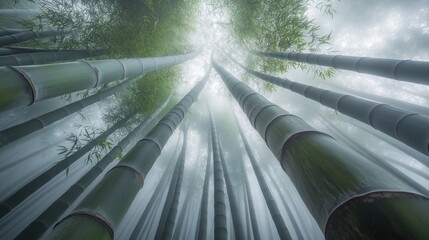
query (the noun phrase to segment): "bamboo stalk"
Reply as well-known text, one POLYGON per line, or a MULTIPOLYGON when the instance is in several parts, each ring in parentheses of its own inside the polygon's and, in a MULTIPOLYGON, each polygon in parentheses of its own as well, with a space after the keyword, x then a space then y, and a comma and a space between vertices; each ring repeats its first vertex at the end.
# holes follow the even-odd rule
POLYGON ((62 107, 20 124, 14 126, 4 130, 0 131, 0 148, 6 145, 30 134, 38 131, 80 110, 99 101, 125 89, 129 85, 134 81, 132 80, 128 80, 117 85, 104 91, 99 92, 95 94, 62 107))
POLYGON ((203 187, 201 202, 200 206, 198 222, 197 230, 196 239, 203 240, 208 239, 207 235, 208 231, 207 227, 208 221, 208 206, 209 190, 209 186, 211 171, 211 162, 213 151, 212 153, 212 148, 211 135, 209 131, 208 136, 208 153, 206 165, 206 171, 205 171, 203 187))
POLYGON ((58 219, 76 200, 85 190, 106 168, 114 160, 133 142, 134 142, 138 135, 145 135, 153 126, 161 111, 165 109, 171 98, 171 94, 155 113, 153 113, 145 119, 102 158, 95 166, 82 177, 54 202, 15 238, 18 239, 39 239, 47 229, 55 223, 58 219))
MULTIPOLYGON (((115 230, 122 220, 131 203, 134 199, 139 190, 143 187, 144 182, 144 178, 148 173, 171 135, 182 120, 184 116, 174 111, 170 111, 150 132, 135 145, 119 164, 112 168, 104 177, 100 182, 86 197, 73 212, 64 218, 58 223, 49 237, 49 239, 75 239, 77 235, 81 239, 114 239, 115 230)), ((179 109, 184 113, 186 113, 198 96, 207 81, 210 72, 209 70, 203 78, 173 109, 179 109)))
POLYGON ((4 217, 7 214, 17 206, 28 197, 39 189, 57 175, 68 168, 72 164, 78 160, 90 150, 96 146, 100 141, 105 139, 119 128, 123 127, 126 122, 136 115, 136 112, 132 112, 120 120, 101 134, 89 142, 83 147, 64 159, 60 161, 43 173, 31 181, 21 188, 16 192, 0 203, 0 218, 4 217))
POLYGON ((402 60, 390 59, 351 56, 318 54, 308 53, 303 53, 287 52, 283 53, 279 52, 256 52, 257 55, 300 62, 325 66, 346 70, 369 74, 397 80, 420 84, 429 85, 429 62, 425 61, 402 60))
POLYGON ((54 30, 38 31, 34 31, 28 30, 30 31, 24 31, 2 36, 0 38, 0 47, 12 44, 18 43, 29 40, 39 38, 45 38, 57 36, 65 33, 63 32, 54 30))
MULTIPOLYGON (((166 220, 163 224, 160 220, 160 225, 162 224, 161 231, 162 229, 160 239, 173 239, 173 235, 174 227, 176 223, 177 210, 179 205, 180 193, 182 190, 183 173, 185 166, 186 149, 187 129, 183 129, 184 134, 182 151, 180 152, 179 161, 180 161, 179 172, 176 183, 174 187, 174 191, 171 203, 169 208, 167 208, 168 211, 166 215, 166 220)), ((155 234, 155 238, 158 239, 158 238, 155 234)), ((158 224, 158 230, 160 227, 158 224)), ((166 209, 164 205, 164 210, 166 209)), ((171 189, 171 184, 170 187, 171 189)))
POLYGON ((342 145, 338 144, 334 138, 313 128, 298 117, 293 115, 273 104, 246 85, 238 80, 212 60, 214 67, 255 128, 259 133, 278 160, 284 171, 288 174, 319 226, 323 230, 327 239, 387 239, 395 236, 399 239, 429 239, 429 229, 426 224, 429 220, 429 200, 388 172, 342 145))
MULTIPOLYGON (((265 200, 270 213, 279 235, 280 239, 292 239, 291 235, 281 214, 277 203, 274 198, 273 194, 272 194, 269 186, 259 165, 243 132, 239 124, 236 124, 238 128, 240 135, 245 147, 246 151, 251 163, 251 165, 254 171, 265 200)), ((290 218, 293 223, 295 222, 292 215, 291 216, 290 211, 288 211, 290 218)), ((303 239, 302 235, 298 235, 299 239, 303 239)), ((298 228, 295 232, 299 232, 298 228)), ((293 226, 296 227, 296 222, 293 226)), ((287 206, 284 207, 288 208, 287 206)))
POLYGON ((222 166, 225 182, 229 201, 233 225, 234 227, 235 238, 238 240, 243 239, 247 239, 250 237, 246 236, 246 230, 244 226, 244 224, 241 217, 240 218, 239 206, 239 202, 235 194, 235 190, 236 191, 233 187, 232 181, 230 177, 230 174, 227 167, 223 149, 221 141, 219 139, 219 148, 220 158, 222 166))
MULTIPOLYGON (((240 64, 241 67, 251 74, 263 80, 290 90, 301 95, 318 102, 323 105, 338 111, 346 115, 362 122, 404 143, 422 153, 429 156, 429 117, 416 113, 394 107, 387 104, 367 100, 357 97, 307 85, 276 77, 252 70, 240 64)), ((423 162, 424 165, 429 166, 429 162, 423 162)))
POLYGON ((19 29, 7 28, 1 27, 0 30, 0 37, 2 36, 16 34, 22 32, 29 31, 24 29, 19 29))
POLYGON ((133 78, 148 72, 154 71, 174 65, 190 59, 196 56, 199 52, 193 52, 185 54, 161 57, 126 59, 116 59, 92 61, 84 61, 26 66, 18 66, 0 67, 0 76, 2 76, 2 83, 0 86, 0 111, 14 108, 19 106, 30 105, 38 101, 51 98, 73 92, 96 87, 106 83, 119 80, 123 81, 127 79, 133 78))
POLYGON ((74 51, 66 50, 64 51, 55 51, 51 52, 47 51, 46 52, 24 53, 15 54, 4 56, 0 56, 0 66, 18 66, 39 64, 43 64, 64 61, 81 59, 84 58, 97 56, 103 54, 103 51, 75 50, 74 51))

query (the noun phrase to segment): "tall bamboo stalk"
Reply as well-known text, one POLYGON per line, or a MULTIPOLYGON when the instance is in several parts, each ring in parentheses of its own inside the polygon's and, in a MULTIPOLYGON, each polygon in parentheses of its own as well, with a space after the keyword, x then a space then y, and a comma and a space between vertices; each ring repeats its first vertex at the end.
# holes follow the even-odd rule
POLYGON ((306 53, 284 52, 286 53, 276 52, 256 52, 257 55, 289 60, 299 62, 331 67, 346 70, 369 74, 397 80, 421 84, 429 85, 429 62, 425 61, 402 60, 377 58, 333 55, 306 53))
POLYGON ((118 129, 124 126, 126 122, 136 115, 136 112, 132 112, 120 120, 97 137, 93 139, 84 146, 69 156, 62 160, 57 163, 49 169, 31 181, 21 188, 16 192, 0 203, 0 218, 4 217, 8 213, 17 206, 28 197, 57 175, 68 168, 72 164, 78 160, 89 151, 97 145, 98 145, 100 141, 106 139, 107 137, 118 129))
POLYGON ((162 119, 159 122, 150 132, 135 145, 119 164, 112 168, 104 177, 101 181, 86 197, 78 206, 75 210, 58 223, 49 237, 49 239, 114 239, 114 233, 139 190, 143 187, 144 182, 144 178, 148 173, 175 129, 180 123, 186 113, 198 96, 207 81, 210 71, 208 71, 201 81, 162 119))
POLYGON ((236 190, 237 189, 234 189, 232 181, 230 177, 230 174, 227 167, 223 149, 221 141, 219 139, 219 149, 221 162, 225 181, 231 213, 233 225, 234 227, 235 238, 238 240, 243 239, 248 239, 248 236, 246 236, 246 230, 243 223, 239 209, 239 202, 235 194, 236 190))
POLYGON ((125 89, 129 85, 134 81, 132 80, 128 80, 117 85, 113 87, 69 104, 60 108, 44 114, 40 116, 27 121, 4 130, 0 131, 0 148, 23 137, 40 130, 82 109, 99 101, 125 89))
POLYGON ((23 53, 15 54, 4 56, 0 56, 0 66, 19 66, 28 65, 43 64, 64 61, 80 59, 102 55, 103 51, 78 50, 65 50, 63 51, 56 51, 48 52, 50 51, 43 52, 27 53, 23 53))
POLYGON ((201 202, 200 206, 198 222, 197 229, 196 239, 200 240, 204 240, 207 239, 207 235, 208 231, 207 228, 208 220, 208 208, 209 188, 209 184, 211 172, 211 169, 212 149, 211 135, 209 131, 208 136, 208 153, 206 165, 206 171, 205 171, 203 187, 201 202))
POLYGON ((95 179, 105 170, 107 166, 119 156, 131 143, 135 142, 138 135, 144 135, 151 129, 162 110, 164 110, 171 98, 171 94, 155 113, 153 113, 145 119, 125 137, 110 151, 89 171, 82 177, 63 194, 54 202, 28 226, 18 235, 16 239, 39 239, 47 229, 55 223, 58 219, 76 200, 95 179))
POLYGON ((2 36, 16 34, 22 32, 28 31, 29 30, 22 29, 18 29, 8 28, 0 27, 0 37, 2 36))
POLYGON ((426 224, 429 220, 429 200, 385 170, 340 144, 332 137, 313 128, 298 117, 291 114, 264 98, 219 66, 216 62, 212 61, 215 68, 232 94, 244 111, 252 124, 262 137, 270 149, 279 161, 284 171, 288 174, 316 221, 323 230, 327 239, 386 239, 390 238, 401 239, 429 239, 429 229, 426 224))
POLYGON ((211 129, 213 157, 214 181, 214 240, 228 240, 228 228, 226 212, 227 211, 226 204, 226 198, 224 178, 223 170, 221 162, 220 151, 216 126, 212 115, 209 109, 211 129))
POLYGON ((0 37, 0 47, 25 41, 38 38, 45 38, 57 36, 65 33, 63 32, 54 30, 38 31, 34 31, 28 30, 30 31, 26 31, 18 32, 6 35, 0 37))
POLYGON ((187 143, 187 129, 184 129, 184 137, 182 149, 180 153, 176 167, 175 172, 177 171, 177 177, 172 179, 167 197, 161 216, 158 226, 156 236, 155 234, 155 239, 173 239, 173 234, 179 201, 182 186, 184 167, 186 153, 187 143))
MULTIPOLYGON (((291 235, 282 216, 279 208, 277 203, 274 198, 273 194, 272 194, 269 186, 259 165, 243 132, 239 124, 236 124, 248 156, 250 160, 252 168, 254 171, 268 208, 275 225, 280 238, 281 239, 292 239, 291 235)), ((291 214, 289 209, 288 213, 290 216, 291 222, 295 223, 294 226, 296 229, 296 223, 291 214)), ((298 235, 299 239, 303 239, 302 235, 298 235)), ((295 230, 299 233, 299 228, 295 230)), ((287 208, 289 207, 285 206, 287 208)))
POLYGON ((193 52, 185 54, 161 57, 142 58, 101 60, 93 61, 82 61, 41 65, 0 67, 0 74, 2 77, 2 83, 0 86, 0 111, 14 108, 19 106, 30 105, 38 101, 82 90, 96 87, 102 84, 118 80, 122 81, 133 78, 148 72, 154 71, 174 65, 190 59, 196 56, 199 52, 193 52))
MULTIPOLYGON (((318 102, 323 105, 338 111, 348 116, 367 124, 380 131, 388 135, 429 156, 429 117, 416 113, 394 107, 387 104, 375 102, 357 97, 307 85, 276 77, 252 70, 240 64, 241 67, 251 74, 263 80, 290 90, 301 95, 318 102)), ((421 162, 427 166, 429 166, 429 162, 421 162)))

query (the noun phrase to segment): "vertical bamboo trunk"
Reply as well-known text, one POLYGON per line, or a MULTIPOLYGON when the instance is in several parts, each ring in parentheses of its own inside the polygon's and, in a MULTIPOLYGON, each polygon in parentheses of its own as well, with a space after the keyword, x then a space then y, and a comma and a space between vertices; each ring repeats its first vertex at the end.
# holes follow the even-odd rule
POLYGON ((219 139, 219 149, 221 162, 225 181, 230 207, 233 225, 234 227, 235 238, 238 240, 242 239, 246 239, 250 238, 246 235, 246 230, 243 223, 239 209, 239 202, 235 194, 236 190, 236 189, 233 188, 233 184, 228 171, 224 154, 222 144, 219 139))
MULTIPOLYGON (((429 156, 429 117, 397 108, 386 104, 375 102, 350 95, 335 92, 303 84, 257 72, 240 65, 249 73, 263 80, 290 90, 301 95, 318 102, 323 105, 338 111, 348 116, 367 124, 380 131, 388 135, 429 156)), ((428 166, 429 162, 421 162, 428 166)))
POLYGON ((203 188, 201 201, 199 214, 197 231, 196 238, 194 239, 202 240, 206 240, 208 231, 207 227, 208 221, 208 206, 209 190, 209 186, 211 171, 212 148, 211 135, 209 131, 208 136, 208 153, 206 165, 206 169, 205 173, 204 178, 203 188))
POLYGON ((420 84, 429 85, 429 62, 425 61, 401 60, 364 57, 347 56, 339 55, 331 55, 307 53, 300 53, 288 52, 284 53, 276 52, 256 52, 257 55, 289 60, 299 62, 331 67, 346 70, 369 74, 397 80, 420 84))
POLYGON ((116 59, 92 61, 82 61, 41 65, 0 67, 0 75, 2 78, 2 83, 0 86, 0 111, 14 108, 19 106, 30 105, 38 101, 51 98, 73 92, 96 87, 113 81, 131 79, 148 72, 154 71, 174 65, 190 59, 196 56, 199 52, 194 52, 185 54, 161 57, 126 59, 116 59))
POLYGON ((20 124, 14 126, 4 130, 0 131, 0 147, 2 147, 21 138, 31 134, 49 126, 50 125, 77 112, 82 109, 95 103, 116 93, 121 91, 133 82, 133 80, 128 80, 117 85, 109 89, 99 92, 95 94, 62 107, 20 124))
POLYGON ((53 30, 47 30, 45 31, 24 31, 2 36, 0 38, 0 47, 25 41, 38 38, 47 38, 57 36, 63 34, 64 34, 64 32, 53 30))
POLYGON ((0 56, 0 66, 18 66, 39 64, 43 64, 63 61, 74 60, 91 57, 97 56, 103 54, 103 52, 99 51, 79 50, 69 51, 64 51, 43 52, 29 53, 24 53, 16 54, 5 56, 0 56))
POLYGON ((209 76, 209 70, 204 77, 150 132, 135 145, 119 164, 112 168, 104 177, 100 182, 86 197, 78 206, 75 210, 58 223, 49 237, 49 239, 114 239, 114 234, 116 229, 120 223, 139 190, 143 187, 144 182, 144 178, 148 173, 171 135, 182 120, 185 114, 197 98, 205 84, 209 76))
POLYGON ((429 220, 429 200, 385 170, 340 144, 332 137, 313 128, 298 117, 291 114, 270 102, 234 77, 213 61, 213 65, 234 97, 243 109, 252 124, 265 141, 270 149, 279 161, 284 171, 288 174, 316 221, 323 230, 327 239, 429 239, 429 229, 426 224, 429 220))
MULTIPOLYGON (((244 144, 246 151, 251 163, 253 169, 257 178, 258 182, 271 215, 279 235, 280 239, 292 239, 291 235, 281 214, 277 203, 274 199, 274 197, 271 192, 270 188, 265 179, 257 161, 245 136, 242 131, 241 127, 237 124, 238 129, 242 140, 244 144)), ((291 220, 294 224, 297 234, 300 230, 296 228, 296 223, 289 211, 288 212, 291 220)), ((298 235, 299 239, 303 239, 302 235, 298 235)), ((289 207, 285 206, 287 208, 289 207)))
POLYGON ((210 114, 211 132, 212 140, 213 158, 214 180, 214 240, 228 240, 228 228, 226 212, 227 211, 226 204, 226 198, 224 178, 223 170, 221 162, 220 151, 217 132, 213 117, 209 110, 210 114))
POLYGON ((171 94, 168 98, 157 111, 153 113, 145 119, 131 132, 124 138, 91 169, 54 202, 15 238, 18 239, 37 239, 41 237, 49 227, 53 225, 58 219, 76 200, 85 190, 106 168, 114 160, 133 142, 134 142, 138 135, 145 135, 154 124, 156 119, 162 110, 164 110, 171 98, 171 94))
POLYGON ((173 232, 175 224, 177 214, 177 210, 179 202, 181 192, 183 177, 185 159, 186 155, 187 141, 187 131, 188 130, 184 129, 184 137, 182 149, 179 156, 178 161, 180 162, 176 165, 177 173, 177 178, 172 178, 167 199, 162 212, 155 239, 173 239, 173 232))
POLYGON ((17 206, 28 197, 57 175, 68 168, 75 162, 97 145, 98 145, 100 141, 105 139, 111 134, 117 130, 125 125, 125 123, 136 115, 136 112, 132 112, 134 113, 129 114, 109 128, 101 134, 89 142, 83 147, 78 150, 69 156, 62 160, 57 163, 49 169, 34 179, 21 188, 16 192, 0 203, 0 218, 4 217, 7 214, 17 206))
POLYGON ((150 232, 143 232, 143 226, 145 222, 149 219, 150 222, 154 222, 154 216, 153 216, 156 212, 154 209, 160 208, 162 196, 165 188, 167 188, 169 182, 171 182, 171 174, 170 168, 175 168, 175 163, 177 166, 178 159, 172 159, 172 163, 169 165, 152 194, 149 201, 146 206, 133 231, 129 239, 149 239, 148 234, 150 232), (147 234, 142 236, 141 234, 147 234))

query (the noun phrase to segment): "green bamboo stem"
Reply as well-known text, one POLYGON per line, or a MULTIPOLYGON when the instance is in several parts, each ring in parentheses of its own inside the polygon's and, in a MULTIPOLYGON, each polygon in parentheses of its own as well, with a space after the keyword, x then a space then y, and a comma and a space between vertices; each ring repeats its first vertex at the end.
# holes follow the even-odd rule
POLYGON ((171 94, 160 108, 145 119, 125 137, 110 151, 89 171, 82 177, 54 202, 40 215, 15 238, 18 239, 38 239, 45 233, 47 229, 55 223, 58 219, 78 198, 85 190, 106 168, 113 161, 133 142, 134 142, 138 135, 144 135, 151 129, 162 110, 164 110, 171 98, 171 94))
POLYGON ((252 124, 262 137, 294 184, 316 221, 324 232, 327 239, 387 239, 392 236, 398 236, 397 239, 429 239, 429 229, 426 225, 429 220, 429 200, 385 170, 340 144, 332 137, 313 128, 298 117, 291 114, 270 102, 234 77, 213 61, 213 65, 234 97, 243 109, 252 124))
POLYGON ((86 197, 73 212, 58 223, 49 237, 49 239, 75 239, 77 235, 81 239, 114 239, 114 233, 138 192, 143 187, 144 179, 160 154, 163 148, 175 129, 180 123, 186 113, 198 96, 205 84, 209 76, 210 71, 208 71, 201 81, 162 119, 159 122, 148 134, 135 145, 119 164, 112 168, 104 177, 100 182, 86 197), (85 219, 84 223, 81 219, 85 219))
MULTIPOLYGON (((416 113, 394 107, 387 104, 367 100, 357 97, 307 85, 276 77, 252 70, 245 67, 240 64, 241 67, 251 74, 263 80, 285 88, 315 101, 371 126, 376 129, 404 143, 422 153, 429 156, 429 117, 416 113)), ((429 162, 421 162, 427 166, 429 166, 429 162)))
MULTIPOLYGON (((142 229, 144 222, 149 219, 153 219, 156 212, 154 209, 158 209, 161 202, 162 197, 164 189, 167 187, 171 179, 170 168, 177 167, 173 164, 178 164, 178 159, 173 159, 171 164, 168 165, 168 166, 152 194, 149 201, 146 206, 129 239, 138 239, 142 233, 142 229), (150 216, 149 214, 152 210, 152 214, 150 216)), ((147 238, 147 236, 143 236, 140 238, 147 238)), ((179 144, 179 139, 178 141, 177 147, 179 144)))
POLYGON ((128 80, 117 85, 113 87, 67 105, 60 108, 44 114, 38 117, 32 119, 23 123, 16 125, 7 129, 0 131, 0 147, 2 147, 21 138, 38 131, 49 126, 54 123, 66 117, 71 115, 84 108, 125 89, 129 85, 134 81, 132 80, 128 80))
POLYGON ((223 170, 221 161, 220 152, 220 148, 219 144, 217 131, 215 123, 212 115, 209 109, 210 116, 211 132, 212 140, 213 158, 214 180, 214 240, 228 240, 228 228, 226 210, 227 212, 226 203, 226 198, 224 178, 223 170))
POLYGON ((44 31, 24 31, 10 34, 6 35, 0 37, 0 47, 12 44, 18 43, 29 40, 39 38, 45 38, 57 36, 63 34, 64 34, 64 32, 53 30, 48 30, 44 31))
MULTIPOLYGON (((179 172, 174 189, 171 203, 168 209, 165 205, 163 210, 168 210, 164 224, 160 220, 160 225, 157 226, 159 230, 162 223, 161 231, 162 229, 160 238, 155 235, 155 239, 168 239, 173 239, 174 227, 176 223, 177 210, 179 205, 180 193, 182 190, 183 172, 185 167, 186 147, 186 141, 187 137, 186 130, 185 128, 183 136, 184 135, 182 151, 180 152, 179 161, 180 161, 179 172)), ((170 184, 170 189, 172 186, 170 184)))
POLYGON ((177 172, 177 177, 173 177, 169 189, 169 191, 163 209, 155 237, 155 239, 173 239, 173 231, 174 229, 180 195, 182 186, 183 176, 187 142, 187 131, 185 128, 184 132, 184 136, 183 145, 176 166, 175 172, 173 175, 177 172))
POLYGON ((0 56, 0 66, 19 66, 28 65, 43 64, 64 61, 81 59, 91 57, 98 56, 104 53, 101 51, 78 50, 70 51, 64 50, 66 51, 41 52, 29 53, 22 53, 4 56, 0 56))
POLYGON ((49 169, 31 181, 21 188, 16 192, 0 203, 0 218, 4 217, 7 214, 33 193, 39 189, 57 175, 68 168, 70 166, 98 144, 102 140, 106 139, 107 137, 118 129, 124 126, 126 122, 136 115, 136 112, 132 112, 134 113, 129 114, 109 128, 101 134, 89 142, 84 146, 69 156, 62 160, 57 163, 49 169))
POLYGON ((208 227, 208 210, 209 186, 211 170, 212 148, 211 135, 209 131, 208 136, 208 153, 205 173, 204 178, 203 188, 201 201, 198 221, 198 225, 197 230, 196 239, 203 240, 207 239, 208 227))
MULTIPOLYGON (((246 151, 251 163, 252 168, 254 171, 268 208, 279 235, 280 239, 292 239, 291 235, 282 216, 279 208, 277 202, 276 202, 268 184, 260 167, 251 149, 250 145, 247 140, 239 124, 236 124, 238 128, 240 135, 245 147, 246 151)), ((296 230, 296 232, 300 232, 296 225, 296 223, 289 209, 288 213, 292 222, 296 230)), ((302 235, 298 235, 299 239, 303 239, 302 235)), ((288 208, 287 206, 284 207, 288 208)))
POLYGON ((0 37, 2 36, 15 34, 27 31, 29 31, 24 29, 19 29, 7 28, 1 27, 0 30, 0 37))
POLYGON ((51 98, 73 92, 96 87, 113 81, 131 79, 148 72, 154 71, 174 65, 190 59, 196 56, 199 52, 194 52, 185 54, 161 57, 144 58, 122 59, 99 60, 95 61, 83 61, 38 65, 0 67, 0 74, 2 77, 2 83, 0 86, 0 111, 14 108, 19 106, 30 105, 38 101, 51 98))
POLYGON ((227 167, 223 149, 221 141, 219 139, 219 146, 220 158, 222 166, 225 182, 229 201, 233 225, 234 227, 235 238, 238 240, 243 239, 248 239, 248 236, 246 236, 246 230, 244 226, 244 224, 241 217, 240 216, 239 206, 239 202, 235 194, 235 190, 227 167))
POLYGON ((303 53, 287 52, 283 53, 279 52, 256 52, 257 55, 289 60, 299 62, 331 67, 346 70, 369 74, 397 80, 420 84, 429 85, 429 62, 425 61, 402 60, 390 59, 351 56, 318 54, 308 53, 303 53))

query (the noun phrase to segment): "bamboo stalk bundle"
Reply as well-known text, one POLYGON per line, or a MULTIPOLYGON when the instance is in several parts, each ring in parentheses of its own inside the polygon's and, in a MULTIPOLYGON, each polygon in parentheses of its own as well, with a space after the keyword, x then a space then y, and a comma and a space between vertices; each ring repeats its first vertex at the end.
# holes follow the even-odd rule
POLYGON ((178 172, 176 180, 173 177, 170 187, 171 192, 167 196, 167 200, 164 206, 159 224, 158 225, 157 234, 155 235, 155 239, 173 239, 173 231, 175 226, 177 213, 178 209, 179 200, 181 192, 183 177, 185 158, 186 154, 187 142, 187 129, 184 129, 184 139, 182 149, 179 156, 178 160, 179 162, 176 166, 178 172), (163 219, 163 215, 166 217, 163 219))
POLYGON ((130 79, 148 72, 154 71, 174 65, 193 58, 198 55, 198 51, 185 54, 160 57, 121 59, 117 59, 90 61, 83 61, 38 65, 0 67, 0 74, 2 77, 2 83, 0 86, 0 111, 14 108, 19 106, 30 105, 38 101, 55 97, 81 90, 92 88, 114 81, 130 79))
POLYGON ((224 177, 220 154, 220 148, 218 140, 218 136, 216 126, 212 115, 209 110, 210 115, 211 131, 212 140, 213 158, 214 184, 214 240, 224 240, 228 239, 228 225, 226 211, 227 211, 226 202, 224 177))
POLYGON ((219 146, 220 158, 222 166, 225 181, 230 207, 233 225, 234 227, 235 238, 238 240, 243 239, 249 239, 249 238, 246 234, 246 230, 244 226, 244 224, 241 217, 240 218, 239 206, 239 202, 235 194, 235 189, 233 188, 233 184, 227 167, 223 149, 221 141, 219 139, 219 146))
POLYGON ((204 176, 203 188, 200 207, 199 212, 198 222, 197 224, 196 239, 203 240, 207 239, 208 227, 208 208, 209 188, 209 184, 211 172, 212 147, 211 136, 210 131, 208 134, 208 150, 206 166, 206 170, 204 176))
MULTIPOLYGON (((247 140, 239 124, 236 124, 238 128, 240 136, 243 142, 248 156, 262 192, 268 208, 273 220, 280 238, 281 239, 292 239, 291 235, 281 214, 277 203, 274 199, 274 197, 271 191, 269 186, 264 177, 264 175, 251 149, 250 145, 247 140)), ((292 215, 290 221, 295 222, 292 215)), ((303 239, 303 237, 299 235, 299 239, 303 239)), ((298 233, 300 229, 296 229, 298 233)), ((294 226, 297 224, 295 223, 294 226)))
MULTIPOLYGON (((413 112, 397 108, 393 106, 364 99, 351 95, 339 93, 332 91, 307 85, 276 77, 252 70, 240 64, 241 67, 251 74, 265 81, 279 86, 292 91, 322 104, 323 105, 338 111, 346 115, 362 122, 404 143, 422 153, 429 156, 429 117, 413 112)), ((429 162, 423 162, 424 165, 429 166, 429 162)))
POLYGON ((429 62, 425 61, 402 60, 377 58, 336 55, 317 54, 309 53, 303 53, 287 52, 283 53, 279 52, 256 52, 257 55, 306 63, 330 67, 374 75, 401 81, 403 81, 420 84, 429 85, 429 62))
POLYGON ((113 161, 133 142, 134 142, 138 135, 144 135, 151 129, 162 110, 164 110, 171 98, 171 94, 160 108, 145 119, 113 148, 89 171, 82 177, 63 194, 54 202, 16 237, 16 239, 39 239, 47 229, 55 223, 58 219, 76 200, 85 190, 106 168, 113 161))
POLYGON ((114 239, 115 230, 122 220, 125 214, 138 192, 144 186, 144 178, 148 173, 161 152, 166 143, 183 118, 186 113, 198 96, 208 79, 210 71, 208 71, 201 81, 168 113, 159 122, 154 128, 131 149, 119 164, 112 168, 104 177, 100 182, 86 197, 77 207, 74 211, 64 218, 58 223, 49 237, 49 239, 114 239))
POLYGON ((43 173, 31 181, 21 188, 16 192, 0 203, 0 218, 4 217, 7 214, 17 206, 28 197, 57 175, 68 168, 72 164, 78 160, 89 151, 97 145, 98 145, 100 141, 106 139, 107 137, 118 129, 124 126, 126 122, 136 115, 136 112, 132 112, 120 120, 112 126, 95 138, 93 139, 84 146, 69 156, 64 159, 60 161, 43 173))
POLYGON ((332 137, 313 128, 298 117, 289 113, 266 99, 238 80, 212 60, 214 67, 255 128, 264 140, 294 184, 319 226, 324 232, 326 239, 429 239, 429 229, 426 224, 429 220, 429 200, 385 170, 340 144, 332 137))

